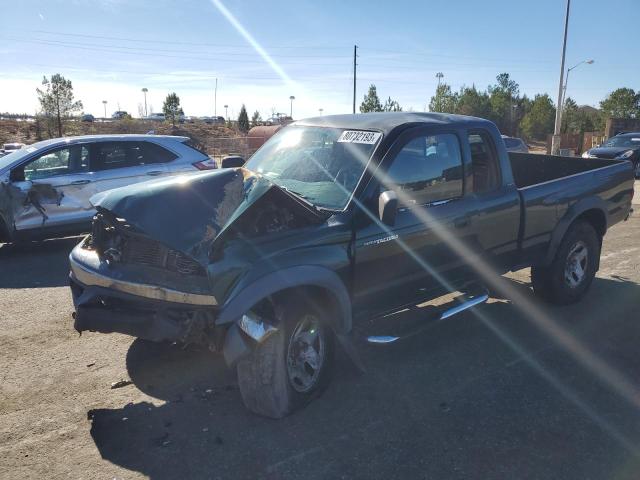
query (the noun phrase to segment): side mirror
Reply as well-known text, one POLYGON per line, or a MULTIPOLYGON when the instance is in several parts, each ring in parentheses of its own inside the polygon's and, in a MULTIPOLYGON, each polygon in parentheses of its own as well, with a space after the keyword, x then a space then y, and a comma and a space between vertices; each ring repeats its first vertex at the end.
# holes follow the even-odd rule
POLYGON ((221 164, 221 168, 232 168, 241 167, 244 165, 245 161, 243 157, 239 156, 228 156, 224 158, 223 157, 221 164))
POLYGON ((12 182, 23 182, 27 179, 25 179, 24 167, 19 167, 10 171, 9 180, 12 182))
POLYGON ((379 216, 381 222, 388 226, 393 226, 395 223, 398 204, 397 194, 392 189, 381 193, 378 200, 379 216))

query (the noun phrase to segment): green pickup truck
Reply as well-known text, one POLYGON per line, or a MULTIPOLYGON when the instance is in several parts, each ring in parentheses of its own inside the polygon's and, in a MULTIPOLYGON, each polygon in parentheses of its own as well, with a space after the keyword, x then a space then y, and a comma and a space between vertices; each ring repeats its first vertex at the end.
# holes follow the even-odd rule
MULTIPOLYGON (((353 341, 353 324, 458 290, 463 299, 441 312, 442 320, 486 300, 489 277, 532 266, 533 289, 547 301, 562 304, 578 301, 587 291, 598 268, 602 239, 608 228, 630 216, 634 177, 631 162, 508 153, 495 124, 478 118, 430 113, 379 113, 320 117, 295 122, 277 133, 250 158, 245 166, 151 181, 102 193, 91 199, 97 210, 92 232, 70 254, 75 327, 78 331, 118 332, 149 340, 204 344, 223 354, 228 364, 237 368, 240 391, 247 408, 262 415, 282 417, 315 397, 330 381, 335 348, 343 348, 354 362, 360 362, 353 341)), ((365 336, 368 342, 379 345, 402 340, 401 334, 365 336)))

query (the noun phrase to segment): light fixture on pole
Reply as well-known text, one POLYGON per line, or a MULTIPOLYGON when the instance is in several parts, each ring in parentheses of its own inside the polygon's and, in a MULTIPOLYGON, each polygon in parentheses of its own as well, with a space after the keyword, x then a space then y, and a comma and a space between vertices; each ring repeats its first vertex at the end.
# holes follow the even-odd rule
POLYGON ((148 89, 145 87, 141 89, 144 95, 144 107, 145 117, 149 116, 148 115, 147 108, 147 95, 148 89))
POLYGON ((292 108, 293 100, 295 100, 295 96, 292 95, 289 97, 290 101, 290 117, 293 118, 292 113, 292 108))
POLYGON ((319 113, 321 117, 323 114, 323 108, 319 108, 319 113))
POLYGON ((102 101, 104 108, 104 116, 105 120, 107 118, 106 109, 107 101, 105 100, 102 101))
POLYGON ((567 69, 567 71, 564 85, 563 90, 562 102, 562 106, 564 109, 564 104, 566 100, 566 94, 569 75, 572 70, 584 64, 593 64, 595 60, 591 59, 588 59, 590 60, 584 60, 573 66, 567 69))

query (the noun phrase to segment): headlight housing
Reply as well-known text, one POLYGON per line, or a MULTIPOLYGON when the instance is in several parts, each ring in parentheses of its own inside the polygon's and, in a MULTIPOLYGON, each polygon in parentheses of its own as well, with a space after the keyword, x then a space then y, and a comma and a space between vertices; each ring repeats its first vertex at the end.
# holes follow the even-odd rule
POLYGON ((616 157, 616 158, 621 159, 627 159, 631 157, 634 153, 634 150, 627 150, 616 157))
POLYGON ((583 159, 584 158, 590 158, 592 157, 590 153, 588 152, 590 151, 586 151, 581 155, 583 159))

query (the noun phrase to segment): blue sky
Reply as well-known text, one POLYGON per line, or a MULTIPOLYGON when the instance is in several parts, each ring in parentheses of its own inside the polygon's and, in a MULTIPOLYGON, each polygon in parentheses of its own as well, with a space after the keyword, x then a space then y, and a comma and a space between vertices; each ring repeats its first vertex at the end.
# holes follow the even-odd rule
MULTIPOLYGON (((224 104, 229 105, 229 115, 236 116, 242 103, 268 117, 272 111, 289 112, 289 95, 294 95, 294 118, 317 115, 321 107, 325 114, 350 112, 352 99, 352 45, 359 45, 357 95, 358 105, 370 83, 376 83, 380 97, 392 96, 406 109, 423 111, 437 85, 436 73, 441 71, 452 88, 474 84, 481 89, 494 82, 496 74, 506 71, 519 83, 522 94, 548 93, 556 98, 565 0, 483 0, 363 1, 249 0, 1 0, 4 21, 0 36, 0 111, 33 113, 37 107, 35 91, 43 76, 59 72, 71 79, 86 112, 102 116, 104 99, 109 114, 119 107, 136 115, 143 100, 142 87, 149 88, 148 105, 159 112, 165 95, 173 90, 180 96, 186 115, 212 115, 214 111, 214 83, 218 77, 217 114, 224 114, 224 104)), ((640 68, 637 51, 640 28, 640 2, 636 0, 573 0, 567 54, 567 67, 591 57, 596 63, 579 67, 571 75, 568 92, 579 104, 596 105, 609 91, 622 86, 640 89, 640 68)))

